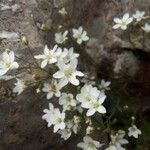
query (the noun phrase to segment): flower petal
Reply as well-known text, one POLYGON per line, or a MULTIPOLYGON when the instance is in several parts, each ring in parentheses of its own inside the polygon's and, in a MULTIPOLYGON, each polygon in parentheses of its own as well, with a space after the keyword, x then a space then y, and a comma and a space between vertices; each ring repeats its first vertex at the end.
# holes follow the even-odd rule
POLYGON ((101 106, 98 107, 97 111, 100 113, 105 114, 106 112, 106 111, 105 107, 101 105, 101 106))
POLYGON ((57 79, 64 77, 64 73, 62 71, 58 71, 54 74, 53 75, 54 78, 59 78, 57 79))
POLYGON ((47 60, 43 60, 41 64, 41 68, 44 68, 47 64, 47 60))
POLYGON ((87 116, 91 116, 97 111, 94 109, 89 109, 86 114, 87 116))

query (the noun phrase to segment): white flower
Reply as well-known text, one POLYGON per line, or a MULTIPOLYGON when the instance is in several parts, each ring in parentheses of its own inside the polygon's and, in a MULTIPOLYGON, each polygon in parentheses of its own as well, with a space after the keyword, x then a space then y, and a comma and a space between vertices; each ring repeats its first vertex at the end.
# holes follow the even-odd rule
POLYGON ((64 48, 65 57, 64 58, 64 62, 67 63, 73 61, 73 60, 78 58, 79 56, 79 54, 78 53, 74 53, 74 48, 72 47, 68 49, 66 48, 64 48))
POLYGON ((77 144, 78 147, 84 150, 97 150, 104 144, 100 144, 100 142, 94 140, 90 137, 89 136, 85 136, 83 139, 83 142, 77 144))
POLYGON ((63 111, 69 110, 72 108, 70 107, 75 107, 76 106, 76 102, 75 99, 74 99, 72 94, 62 93, 62 95, 59 99, 59 104, 62 105, 63 105, 63 111))
POLYGON ((92 99, 96 97, 98 97, 100 92, 98 91, 96 87, 94 88, 93 89, 92 85, 84 85, 81 89, 81 90, 80 94, 77 94, 76 99, 81 103, 81 107, 86 108, 90 105, 91 98, 92 99))
POLYGON ((76 70, 77 66, 77 60, 74 60, 72 61, 68 64, 63 63, 65 62, 61 62, 59 63, 58 61, 58 65, 59 71, 58 71, 54 74, 53 75, 54 78, 61 79, 60 81, 60 85, 63 86, 67 85, 69 82, 74 85, 76 86, 79 85, 79 80, 75 77, 77 76, 81 77, 85 75, 81 72, 76 70))
POLYGON ((107 96, 103 93, 105 92, 100 92, 96 87, 92 87, 92 85, 85 85, 83 88, 82 86, 81 93, 76 96, 77 99, 80 103, 81 101, 81 107, 88 109, 88 110, 86 114, 87 116, 91 116, 96 112, 102 113, 102 114, 106 113, 106 109, 105 108, 102 104, 104 101, 106 97, 107 96))
POLYGON ((26 87, 25 82, 23 80, 17 79, 17 82, 15 84, 15 88, 13 90, 14 93, 18 93, 18 95, 19 95, 23 92, 26 87))
POLYGON ((145 32, 149 33, 150 31, 150 26, 147 22, 142 28, 145 32))
POLYGON ((129 129, 128 127, 129 132, 128 135, 129 137, 132 136, 135 138, 139 138, 138 137, 139 134, 140 136, 141 132, 136 126, 137 125, 132 125, 129 129))
POLYGON ((0 59, 0 76, 2 76, 8 72, 10 70, 17 69, 19 67, 18 63, 14 61, 15 59, 14 52, 12 51, 11 50, 8 54, 7 50, 6 52, 3 52, 0 57, 1 61, 0 59))
POLYGON ((55 45, 53 49, 48 49, 47 44, 44 49, 44 54, 42 55, 33 56, 37 59, 42 59, 43 60, 41 64, 41 68, 43 68, 48 64, 52 64, 57 62, 57 55, 58 57, 61 53, 61 48, 58 48, 58 45, 55 45))
POLYGON ((71 136, 72 132, 71 130, 73 126, 73 122, 70 120, 66 122, 66 128, 62 130, 59 130, 58 133, 61 134, 61 139, 62 137, 65 141, 66 140, 71 136))
POLYGON ((111 82, 103 80, 101 80, 101 84, 99 86, 100 89, 105 90, 110 90, 109 85, 110 87, 111 82))
POLYGON ((66 125, 64 121, 65 119, 65 113, 60 113, 60 110, 58 108, 54 108, 53 104, 49 103, 49 111, 48 109, 44 109, 44 113, 46 114, 41 117, 46 120, 48 123, 48 127, 51 127, 49 126, 54 125, 54 133, 56 133, 60 128, 61 130, 65 129, 66 125))
POLYGON ((68 15, 67 14, 67 12, 65 8, 64 7, 62 8, 57 12, 61 15, 64 16, 68 15))
POLYGON ((142 12, 137 10, 135 14, 133 14, 133 16, 136 20, 137 21, 139 22, 140 21, 144 18, 145 12, 143 10, 142 12))
POLYGON ((45 113, 42 117, 42 119, 46 120, 48 123, 48 127, 50 127, 53 123, 54 116, 53 118, 55 111, 55 109, 52 103, 49 103, 49 109, 44 109, 43 112, 45 113))
POLYGON ((40 93, 41 92, 40 88, 37 88, 36 91, 36 93, 40 93))
POLYGON ((61 138, 64 138, 62 139, 67 140, 71 135, 72 134, 71 129, 67 128, 66 128, 62 130, 59 130, 58 133, 61 134, 61 138))
POLYGON ((122 145, 127 144, 128 144, 128 140, 124 139, 125 133, 125 131, 121 130, 119 130, 117 134, 116 132, 116 135, 111 135, 111 139, 110 146, 108 149, 105 150, 125 150, 122 146, 122 145))
POLYGON ((129 13, 128 13, 124 14, 124 15, 121 19, 117 18, 114 18, 114 22, 116 23, 113 27, 113 29, 121 28, 122 30, 126 30, 127 29, 127 25, 131 23, 133 20, 133 18, 129 16, 129 13))
POLYGON ((68 38, 67 36, 68 32, 68 31, 63 32, 65 33, 58 32, 60 33, 55 33, 55 39, 56 43, 60 44, 65 43, 68 38))
POLYGON ((77 38, 77 43, 80 44, 84 41, 88 41, 89 39, 88 35, 87 37, 87 32, 83 30, 84 29, 80 26, 78 29, 74 29, 72 30, 73 32, 73 36, 76 40, 77 38))
POLYGON ((59 84, 58 84, 56 80, 52 80, 52 82, 50 84, 46 83, 44 85, 44 89, 43 87, 42 91, 47 93, 47 99, 51 99, 53 96, 54 94, 56 97, 60 97, 61 95, 61 91, 60 93, 61 88, 59 84))

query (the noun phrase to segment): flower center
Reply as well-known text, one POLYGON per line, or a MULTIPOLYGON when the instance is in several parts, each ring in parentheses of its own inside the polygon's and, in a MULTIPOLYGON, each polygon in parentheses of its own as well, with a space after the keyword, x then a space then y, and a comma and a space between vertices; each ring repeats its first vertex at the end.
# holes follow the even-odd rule
POLYGON ((46 59, 49 60, 53 57, 49 54, 50 55, 46 55, 46 59))
POLYGON ((89 148, 95 148, 95 146, 93 142, 89 142, 89 144, 88 142, 89 148))
POLYGON ((92 103, 94 108, 98 108, 99 107, 99 103, 97 101, 92 103))
POLYGON ((71 102, 71 97, 69 96, 66 97, 67 102, 71 102))
POLYGON ((58 123, 62 123, 63 121, 63 119, 62 118, 58 118, 57 121, 58 123))
POLYGON ((70 77, 72 75, 73 71, 71 68, 69 68, 64 71, 65 75, 65 76, 70 77))
POLYGON ((12 63, 5 63, 5 67, 8 68, 10 68, 11 64, 12 63))

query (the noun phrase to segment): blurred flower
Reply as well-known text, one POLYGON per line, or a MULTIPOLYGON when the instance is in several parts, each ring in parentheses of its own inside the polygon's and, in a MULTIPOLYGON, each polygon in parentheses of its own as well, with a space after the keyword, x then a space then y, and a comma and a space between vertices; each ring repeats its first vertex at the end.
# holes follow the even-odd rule
POLYGON ((77 38, 77 43, 80 44, 84 41, 88 41, 89 39, 88 35, 87 37, 87 32, 83 30, 84 29, 80 26, 78 29, 74 29, 72 30, 73 32, 73 36, 76 40, 77 38))
POLYGON ((54 108, 53 104, 49 103, 49 111, 48 109, 44 109, 44 113, 46 113, 41 117, 48 122, 48 127, 51 127, 49 126, 54 125, 54 133, 56 133, 60 128, 61 130, 65 129, 66 126, 64 121, 65 119, 65 113, 61 113, 59 109, 58 108, 54 108))
POLYGON ((67 36, 68 32, 68 31, 63 32, 65 33, 58 32, 60 33, 55 33, 55 39, 56 43, 60 44, 65 43, 68 38, 67 36))
POLYGON ((59 130, 58 133, 61 134, 61 139, 62 137, 65 141, 66 140, 70 137, 72 133, 70 128, 66 128, 62 130, 59 130))
POLYGON ((61 134, 61 139, 62 137, 65 141, 66 140, 71 136, 72 132, 73 122, 70 120, 69 119, 66 123, 66 128, 62 130, 59 130, 58 133, 61 134))
POLYGON ((25 82, 23 80, 17 79, 17 82, 15 84, 15 88, 13 90, 14 93, 18 93, 18 95, 19 95, 23 92, 26 87, 25 82))
POLYGON ((113 27, 113 29, 121 28, 122 30, 126 30, 127 29, 127 25, 131 23, 133 20, 133 18, 129 16, 129 13, 128 13, 124 14, 124 15, 121 19, 119 18, 114 18, 114 22, 116 23, 113 27))
POLYGON ((137 21, 139 22, 140 21, 144 18, 145 12, 143 11, 138 11, 138 9, 134 15, 133 13, 133 16, 136 20, 137 21))
POLYGON ((15 62, 15 56, 13 51, 10 51, 9 53, 6 51, 2 53, 0 57, 1 61, 0 59, 0 76, 2 76, 8 72, 10 70, 17 69, 19 66, 17 62, 15 62))
POLYGON ((65 16, 68 14, 65 8, 63 8, 65 7, 61 8, 58 12, 60 15, 64 17, 65 16))
POLYGON ((89 136, 85 136, 83 139, 83 142, 77 144, 78 147, 84 150, 97 150, 104 144, 100 144, 100 142, 94 140, 90 137, 89 136))
POLYGON ((132 125, 129 129, 128 127, 129 132, 128 135, 129 137, 132 136, 135 138, 139 138, 138 137, 139 134, 140 136, 141 132, 136 126, 137 125, 132 125))
POLYGON ((142 28, 145 32, 149 33, 150 31, 150 26, 147 22, 142 28))
POLYGON ((111 141, 108 148, 104 150, 125 150, 122 146, 122 145, 127 144, 128 144, 128 140, 124 139, 125 133, 125 131, 121 130, 119 130, 117 134, 116 132, 116 135, 111 135, 111 141))
POLYGON ((72 47, 68 49, 66 48, 64 48, 64 53, 66 54, 64 58, 64 62, 67 63, 73 61, 73 60, 78 58, 79 56, 79 54, 74 52, 74 48, 72 47))
POLYGON ((110 81, 106 81, 102 79, 101 81, 101 85, 100 83, 99 88, 102 90, 110 90, 110 87, 109 87, 111 83, 110 81))

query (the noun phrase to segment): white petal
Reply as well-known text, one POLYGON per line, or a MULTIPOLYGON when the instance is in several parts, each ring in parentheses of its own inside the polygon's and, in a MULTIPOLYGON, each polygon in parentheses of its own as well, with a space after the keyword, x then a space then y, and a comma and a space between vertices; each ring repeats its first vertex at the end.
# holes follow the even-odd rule
POLYGON ((49 55, 49 50, 47 45, 45 45, 44 52, 45 55, 49 55))
POLYGON ((11 69, 16 69, 20 66, 19 65, 17 62, 14 62, 13 64, 12 62, 11 69))
POLYGON ((0 69, 0 76, 2 76, 7 73, 8 69, 0 69))
POLYGON ((79 85, 79 81, 76 77, 72 76, 74 77, 70 77, 72 78, 69 80, 71 84, 75 85, 75 86, 79 85))
POLYGON ((59 91, 56 93, 55 94, 56 97, 60 97, 61 96, 61 92, 59 91))
POLYGON ((47 64, 47 60, 43 60, 41 64, 41 68, 44 68, 47 64))
POLYGON ((86 114, 87 116, 91 116, 97 111, 94 109, 89 109, 86 114))
POLYGON ((53 63, 57 62, 57 59, 55 58, 53 58, 49 60, 49 64, 53 64, 53 63))
POLYGON ((9 56, 7 52, 3 52, 5 53, 2 53, 2 58, 4 62, 8 62, 9 64, 10 60, 9 56))
POLYGON ((122 30, 126 30, 127 29, 127 25, 122 25, 121 28, 122 30))
POLYGON ((62 71, 58 71, 54 74, 53 75, 54 78, 59 78, 57 79, 64 77, 64 73, 62 71))
POLYGON ((123 22, 118 18, 114 18, 114 22, 118 24, 121 24, 123 22))
POLYGON ((54 46, 52 51, 55 52, 57 50, 58 46, 59 45, 56 45, 54 46))
POLYGON ((102 104, 106 98, 105 94, 104 96, 100 97, 99 99, 99 103, 102 104))
POLYGON ((47 94, 47 99, 51 99, 53 96, 53 92, 51 92, 47 94))
POLYGON ((76 76, 78 76, 81 77, 85 75, 81 72, 80 71, 77 71, 73 74, 76 76))
POLYGON ((106 111, 105 107, 101 105, 101 106, 98 107, 97 111, 100 113, 105 114, 106 112, 106 111))
POLYGON ((14 52, 12 50, 9 54, 10 60, 10 62, 14 62, 15 56, 14 57, 14 52))
POLYGON ((54 132, 55 134, 58 130, 59 129, 59 125, 55 125, 54 128, 54 132))
POLYGON ((44 55, 37 55, 35 56, 34 57, 34 58, 39 59, 43 59, 44 57, 44 55))
POLYGON ((68 82, 67 78, 62 78, 59 83, 59 85, 61 88, 68 84, 68 82))
POLYGON ((113 26, 113 29, 116 29, 120 27, 122 25, 119 24, 117 24, 113 26))
POLYGON ((82 43, 82 39, 77 39, 77 43, 80 44, 82 43))
POLYGON ((125 22, 128 24, 130 24, 133 20, 132 16, 131 18, 130 18, 125 22))
POLYGON ((126 22, 129 17, 129 13, 125 13, 127 14, 124 14, 123 19, 122 17, 123 22, 126 22))
POLYGON ((81 142, 82 143, 78 143, 77 146, 84 149, 85 147, 85 143, 81 142))
POLYGON ((87 36, 85 36, 81 39, 84 41, 88 41, 89 39, 89 37, 87 36))

